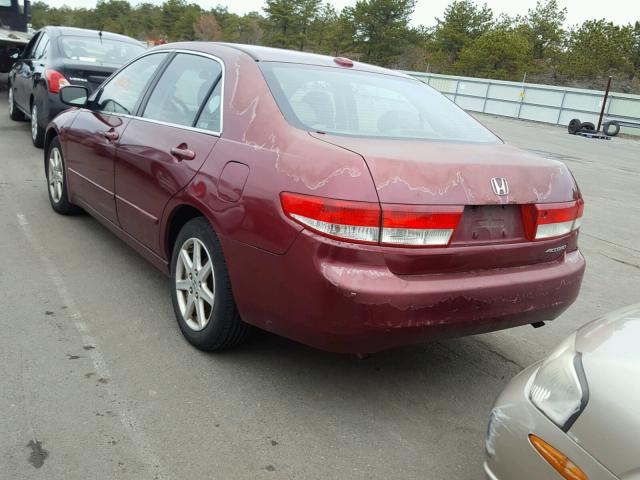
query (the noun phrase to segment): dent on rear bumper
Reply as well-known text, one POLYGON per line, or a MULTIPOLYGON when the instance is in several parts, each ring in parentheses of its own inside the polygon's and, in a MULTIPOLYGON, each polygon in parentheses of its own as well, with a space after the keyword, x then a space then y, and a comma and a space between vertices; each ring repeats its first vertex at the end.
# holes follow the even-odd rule
POLYGON ((540 363, 531 366, 524 370, 511 381, 497 399, 490 415, 485 446, 486 456, 484 471, 486 478, 492 480, 507 480, 516 478, 520 480, 558 480, 560 476, 537 452, 529 442, 528 435, 535 434, 565 454, 581 469, 586 473, 589 479, 608 480, 618 479, 565 433, 543 415, 528 399, 529 388, 540 363))
POLYGON ((461 273, 399 276, 389 270, 381 253, 368 247, 346 247, 304 231, 285 255, 273 255, 232 241, 226 242, 225 249, 230 255, 229 267, 237 303, 245 321, 282 335, 325 350, 356 353, 370 353, 396 346, 485 332, 555 318, 573 302, 578 294, 585 266, 584 259, 579 251, 570 252, 559 261, 521 267, 461 273), (232 258, 242 258, 242 264, 251 268, 240 268, 232 258))

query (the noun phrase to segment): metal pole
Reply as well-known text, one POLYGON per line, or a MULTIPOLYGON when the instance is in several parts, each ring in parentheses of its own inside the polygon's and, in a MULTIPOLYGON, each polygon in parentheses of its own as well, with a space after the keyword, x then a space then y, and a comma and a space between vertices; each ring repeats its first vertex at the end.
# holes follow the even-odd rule
POLYGON ((602 124, 602 120, 604 115, 605 108, 607 101, 611 84, 612 80, 612 76, 609 76, 607 84, 603 101, 599 118, 598 125, 596 131, 597 132, 599 132, 602 124))
POLYGON ((526 94, 526 88, 525 84, 527 73, 525 71, 524 76, 522 81, 521 90, 519 94, 520 98, 520 102, 517 109, 517 117, 519 120, 523 102, 526 94))

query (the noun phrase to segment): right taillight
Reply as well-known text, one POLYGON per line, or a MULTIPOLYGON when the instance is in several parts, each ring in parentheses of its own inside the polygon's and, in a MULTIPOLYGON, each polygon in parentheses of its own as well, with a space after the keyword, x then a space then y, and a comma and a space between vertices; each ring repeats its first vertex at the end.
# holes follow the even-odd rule
POLYGON ((579 228, 584 208, 584 203, 581 198, 576 201, 560 203, 540 204, 533 204, 521 205, 521 213, 526 235, 529 240, 538 240, 552 238, 565 235, 579 228))
POLYGON ((68 85, 69 87, 70 83, 63 74, 55 70, 49 69, 45 70, 45 71, 49 92, 54 93, 59 93, 61 88, 68 85))
POLYGON ((448 245, 463 213, 464 206, 433 206, 386 204, 332 199, 285 192, 280 194, 283 210, 287 216, 311 230, 329 237, 355 242, 407 247, 442 247, 448 245))

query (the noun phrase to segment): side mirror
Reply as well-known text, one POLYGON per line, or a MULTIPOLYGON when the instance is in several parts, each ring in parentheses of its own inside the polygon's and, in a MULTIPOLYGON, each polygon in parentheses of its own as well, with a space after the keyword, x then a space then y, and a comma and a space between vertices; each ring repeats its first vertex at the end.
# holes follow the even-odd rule
POLYGON ((83 107, 87 105, 88 101, 88 91, 86 87, 80 86, 75 86, 71 85, 69 86, 63 86, 60 90, 59 96, 61 101, 65 104, 71 106, 79 107, 83 107))
POLYGON ((11 48, 7 49, 7 56, 13 60, 17 60, 18 59, 20 55, 20 51, 19 49, 14 47, 15 48, 11 48))

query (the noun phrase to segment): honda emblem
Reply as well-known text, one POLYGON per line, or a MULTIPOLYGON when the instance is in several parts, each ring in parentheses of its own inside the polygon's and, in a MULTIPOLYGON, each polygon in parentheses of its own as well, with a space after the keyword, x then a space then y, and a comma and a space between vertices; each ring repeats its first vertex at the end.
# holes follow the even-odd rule
POLYGON ((493 190, 496 195, 503 196, 508 194, 509 192, 508 184, 506 179, 501 177, 493 177, 491 180, 491 185, 493 190))

